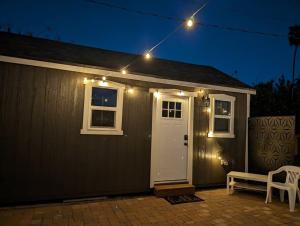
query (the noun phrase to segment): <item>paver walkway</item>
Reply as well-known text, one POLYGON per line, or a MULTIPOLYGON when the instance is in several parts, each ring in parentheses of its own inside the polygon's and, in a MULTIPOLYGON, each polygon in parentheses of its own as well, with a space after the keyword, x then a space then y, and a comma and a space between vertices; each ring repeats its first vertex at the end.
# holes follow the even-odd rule
POLYGON ((225 189, 216 189, 212 190, 200 191, 195 194, 205 200, 202 202, 172 205, 163 199, 157 198, 153 196, 147 196, 112 199, 103 201, 66 204, 53 204, 41 205, 13 208, 4 208, 0 209, 0 226, 23 226, 27 225, 36 226, 83 226, 106 225, 212 225, 241 225, 245 226, 276 225, 300 225, 300 206, 298 202, 296 205, 296 212, 290 213, 288 209, 288 203, 281 203, 276 199, 270 204, 264 204, 264 194, 260 193, 237 192, 233 195, 227 195, 225 189))

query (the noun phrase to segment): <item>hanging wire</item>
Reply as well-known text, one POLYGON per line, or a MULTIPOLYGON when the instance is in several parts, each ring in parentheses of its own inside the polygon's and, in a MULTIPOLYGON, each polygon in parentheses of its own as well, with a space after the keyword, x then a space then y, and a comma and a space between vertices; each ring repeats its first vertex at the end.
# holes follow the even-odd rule
MULTIPOLYGON (((139 15, 146 16, 156 17, 162 19, 176 21, 184 22, 186 20, 178 17, 167 16, 152 12, 140 10, 132 9, 127 7, 114 4, 105 1, 97 0, 84 0, 87 2, 111 8, 116 9, 122 10, 130 13, 134 13, 139 15)), ((196 24, 207 27, 210 27, 216 29, 225 30, 233 32, 239 32, 244 33, 253 34, 272 37, 285 38, 288 36, 284 34, 273 33, 260 31, 251 30, 244 28, 240 28, 215 24, 205 23, 201 22, 197 22, 196 24)), ((195 10, 195 15, 200 11, 201 11, 201 6, 198 10, 198 12, 196 11, 195 10)), ((206 2, 202 7, 205 7, 208 2, 206 2)))
MULTIPOLYGON (((148 50, 147 49, 146 53, 150 54, 151 52, 162 44, 166 41, 173 35, 184 25, 185 21, 186 20, 182 20, 179 22, 181 22, 175 29, 170 32, 164 37, 156 44, 148 50)), ((138 55, 130 62, 125 66, 121 68, 121 71, 125 71, 131 66, 134 64, 139 60, 140 60, 140 56, 138 55)), ((207 2, 197 9, 192 15, 193 16, 194 16, 198 13, 205 8, 208 2, 207 0, 207 2)), ((110 72, 105 75, 106 76, 108 76, 112 74, 114 72, 110 72)), ((90 1, 95 2, 95 0, 87 0, 90 1)), ((122 7, 117 7, 122 9, 124 8, 122 7)))

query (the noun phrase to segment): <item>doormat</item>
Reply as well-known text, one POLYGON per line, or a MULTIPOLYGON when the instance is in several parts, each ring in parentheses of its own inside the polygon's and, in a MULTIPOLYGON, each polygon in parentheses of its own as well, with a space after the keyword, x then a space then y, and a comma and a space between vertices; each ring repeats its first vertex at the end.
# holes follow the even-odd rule
POLYGON ((166 200, 173 205, 177 204, 186 203, 195 202, 199 202, 204 201, 204 200, 194 195, 182 195, 178 196, 171 196, 165 197, 166 200))

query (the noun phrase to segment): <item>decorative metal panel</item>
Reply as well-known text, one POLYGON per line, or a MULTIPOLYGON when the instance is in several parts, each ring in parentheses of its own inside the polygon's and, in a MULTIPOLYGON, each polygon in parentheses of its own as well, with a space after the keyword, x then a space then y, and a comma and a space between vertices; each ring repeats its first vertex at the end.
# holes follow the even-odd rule
POLYGON ((295 116, 280 116, 278 117, 257 117, 249 119, 249 171, 252 172, 263 173, 267 173, 268 171, 276 169, 284 165, 293 164, 294 157, 295 153, 295 116))

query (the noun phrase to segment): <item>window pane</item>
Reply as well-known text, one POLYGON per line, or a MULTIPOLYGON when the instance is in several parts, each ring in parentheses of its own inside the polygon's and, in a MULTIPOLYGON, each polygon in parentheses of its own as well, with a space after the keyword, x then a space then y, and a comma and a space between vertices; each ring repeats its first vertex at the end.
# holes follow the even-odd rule
POLYGON ((116 107, 117 103, 117 90, 113 89, 107 89, 103 88, 93 87, 92 90, 92 97, 91 104, 94 106, 103 106, 112 107, 116 107))
POLYGON ((181 110, 181 104, 182 103, 178 102, 176 104, 176 110, 181 110))
POLYGON ((230 113, 231 109, 231 102, 227 101, 222 101, 216 100, 215 103, 215 114, 218 115, 227 115, 229 116, 231 112, 230 113))
POLYGON ((91 127, 115 127, 115 112, 113 111, 94 110, 92 110, 92 111, 92 116, 91 123, 91 127))
POLYGON ((174 110, 169 110, 169 116, 170 118, 174 118, 175 112, 174 110))
POLYGON ((169 102, 169 109, 175 109, 175 102, 169 102))
POLYGON ((177 118, 181 118, 181 111, 176 111, 175 117, 177 118))
POLYGON ((163 101, 162 104, 162 108, 164 109, 168 109, 168 102, 167 101, 163 101))
POLYGON ((229 129, 230 127, 229 126, 230 120, 228 119, 219 118, 215 118, 214 126, 214 130, 216 130, 213 132, 230 132, 229 129))
POLYGON ((168 110, 162 110, 162 117, 168 117, 168 110))

